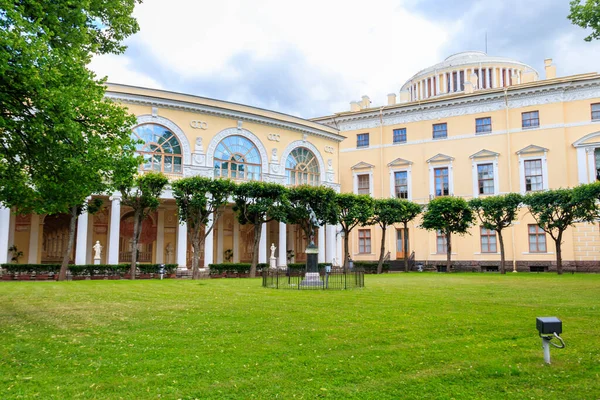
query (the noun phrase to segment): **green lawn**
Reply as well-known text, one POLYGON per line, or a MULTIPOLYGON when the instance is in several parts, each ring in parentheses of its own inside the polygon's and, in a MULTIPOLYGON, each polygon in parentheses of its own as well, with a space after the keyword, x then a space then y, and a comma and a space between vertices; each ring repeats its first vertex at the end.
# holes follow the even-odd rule
POLYGON ((350 291, 305 291, 262 289, 260 280, 243 279, 138 281, 0 282, 0 399, 38 398, 43 399, 145 399, 316 398, 409 399, 600 399, 600 275, 508 274, 454 274, 412 273, 365 277, 365 289, 350 291), (563 320, 566 349, 551 349, 553 365, 544 365, 540 340, 535 327, 536 316, 556 316, 563 320))

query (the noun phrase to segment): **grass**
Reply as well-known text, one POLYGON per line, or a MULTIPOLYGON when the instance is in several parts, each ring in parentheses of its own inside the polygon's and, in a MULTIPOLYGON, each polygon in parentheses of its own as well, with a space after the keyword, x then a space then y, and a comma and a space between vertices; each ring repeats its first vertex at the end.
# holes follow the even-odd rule
POLYGON ((508 274, 453 274, 414 273, 366 276, 366 289, 330 292, 263 289, 259 280, 246 279, 138 281, 0 282, 0 399, 84 399, 230 399, 234 398, 443 399, 600 399, 600 275, 508 274), (536 316, 557 316, 563 320, 566 349, 551 349, 552 365, 545 365, 535 322, 536 316))

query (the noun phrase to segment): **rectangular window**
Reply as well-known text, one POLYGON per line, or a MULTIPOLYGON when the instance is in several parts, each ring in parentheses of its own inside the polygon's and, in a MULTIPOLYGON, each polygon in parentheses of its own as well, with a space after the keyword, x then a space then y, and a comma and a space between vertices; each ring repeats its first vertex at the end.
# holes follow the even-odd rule
POLYGON ((541 159, 536 159, 532 160, 524 160, 525 186, 525 191, 528 192, 535 191, 539 191, 543 189, 542 161, 541 159))
POLYGON ((369 145, 369 135, 368 133, 364 133, 362 134, 357 134, 357 147, 368 147, 369 145))
POLYGON ((483 118, 477 118, 476 121, 476 133, 488 133, 492 131, 491 118, 492 117, 487 117, 483 118))
POLYGON ((537 225, 532 224, 528 225, 529 241, 529 253, 547 253, 546 242, 546 233, 537 225))
POLYGON ((393 143, 406 143, 407 139, 406 132, 406 128, 403 128, 399 129, 394 129, 393 132, 393 143))
POLYGON ((591 105, 591 119, 594 120, 600 120, 600 103, 596 103, 591 105))
POLYGON ((407 171, 400 171, 394 173, 395 183, 395 194, 397 198, 408 199, 408 182, 407 178, 408 176, 407 171))
POLYGON ((496 231, 487 229, 483 227, 480 228, 481 246, 481 253, 496 253, 497 251, 496 231))
POLYGON ((357 175, 358 184, 357 193, 360 194, 370 194, 370 182, 369 175, 367 174, 357 175))
POLYGON ((433 139, 440 139, 447 138, 447 123, 442 123, 438 124, 433 124, 433 139))
POLYGON ((493 163, 487 164, 477 164, 477 170, 478 182, 479 194, 494 194, 494 182, 493 163))
POLYGON ((449 186, 448 167, 438 168, 434 169, 435 193, 436 197, 449 195, 449 186))
POLYGON ((436 253, 443 254, 447 253, 447 243, 445 234, 441 232, 443 231, 438 230, 436 232, 436 253))
POLYGON ((522 128, 525 129, 539 127, 539 111, 533 111, 531 112, 526 112, 522 113, 522 128))
POLYGON ((369 229, 359 229, 358 234, 359 232, 359 253, 371 253, 371 230, 369 229))

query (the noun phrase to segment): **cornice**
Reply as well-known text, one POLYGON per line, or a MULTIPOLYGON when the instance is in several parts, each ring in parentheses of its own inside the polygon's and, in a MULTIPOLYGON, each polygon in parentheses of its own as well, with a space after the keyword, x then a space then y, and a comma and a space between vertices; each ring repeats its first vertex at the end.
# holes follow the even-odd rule
POLYGON ((334 116, 322 123, 335 125, 341 132, 375 128, 381 126, 381 118, 385 126, 421 121, 442 119, 451 117, 497 111, 505 108, 507 104, 510 109, 545 104, 595 98, 600 98, 600 79, 596 78, 592 80, 565 82, 555 84, 521 88, 510 88, 505 97, 504 91, 498 89, 488 93, 480 93, 476 95, 455 97, 450 99, 440 99, 403 106, 395 106, 358 113, 334 116))
MULTIPOLYGON (((340 142, 346 137, 296 123, 284 121, 264 116, 212 106, 168 99, 125 93, 107 91, 104 97, 126 104, 130 104, 157 107, 223 117, 257 123, 265 125, 294 131, 314 136, 321 137, 340 142)), ((331 129, 337 129, 331 127, 327 127, 331 129)))

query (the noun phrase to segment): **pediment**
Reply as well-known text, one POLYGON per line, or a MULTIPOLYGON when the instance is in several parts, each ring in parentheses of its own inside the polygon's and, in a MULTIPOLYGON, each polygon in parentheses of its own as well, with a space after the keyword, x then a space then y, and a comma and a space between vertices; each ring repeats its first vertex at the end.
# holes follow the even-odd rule
POLYGON ((364 162, 360 162, 351 167, 351 169, 355 170, 356 169, 370 169, 374 168, 374 165, 364 162))
POLYGON ((573 143, 573 146, 577 148, 578 147, 599 146, 600 146, 600 131, 592 133, 591 133, 579 139, 573 143))
POLYGON ((532 144, 516 152, 516 154, 520 155, 523 154, 527 154, 544 153, 548 151, 548 149, 535 145, 532 144))
POLYGON ((438 154, 434 156, 427 160, 427 163, 440 162, 450 162, 454 160, 454 158, 444 154, 440 153, 438 153, 438 154))
POLYGON ((403 166, 412 165, 413 163, 414 162, 405 159, 399 158, 397 158, 386 165, 389 167, 403 166))
POLYGON ((494 152, 486 149, 482 149, 482 150, 478 152, 471 155, 470 157, 471 159, 482 158, 495 158, 499 156, 499 153, 494 152))

